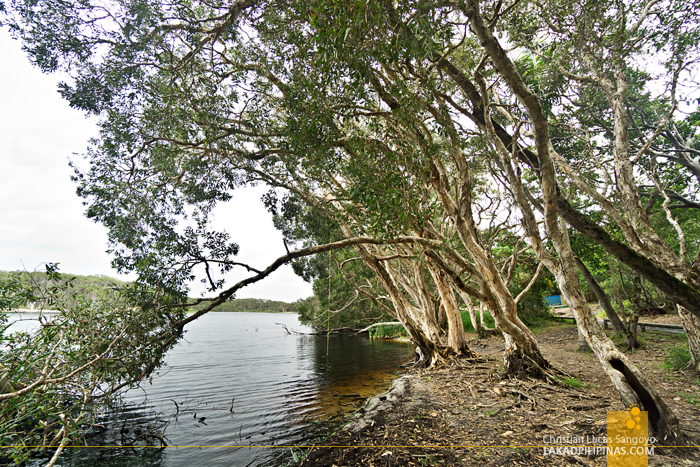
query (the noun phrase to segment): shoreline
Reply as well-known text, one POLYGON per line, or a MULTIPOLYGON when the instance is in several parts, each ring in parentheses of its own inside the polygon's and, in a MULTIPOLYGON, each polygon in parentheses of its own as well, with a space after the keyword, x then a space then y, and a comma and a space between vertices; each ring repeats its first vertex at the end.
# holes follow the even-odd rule
POLYGON ((421 379, 415 374, 406 373, 396 378, 393 382, 389 390, 375 396, 371 397, 356 411, 348 415, 352 420, 344 424, 340 430, 353 433, 358 433, 367 428, 375 425, 376 422, 385 412, 393 410, 398 403, 405 402, 413 402, 412 395, 418 395, 429 393, 432 386, 430 383, 421 379))
MULTIPOLYGON (((391 389, 370 399, 330 436, 315 443, 298 466, 319 467, 353 467, 359 465, 387 466, 422 465, 559 467, 565 465, 603 467, 608 463, 605 455, 554 454, 546 450, 542 440, 549 436, 579 436, 585 439, 595 439, 605 434, 608 411, 626 410, 609 379, 591 353, 577 352, 577 332, 574 326, 560 325, 541 331, 538 336, 545 357, 554 365, 572 375, 573 386, 565 383, 555 386, 539 381, 502 377, 503 338, 497 337, 470 341, 468 346, 481 357, 454 359, 445 367, 433 369, 409 369, 392 383, 391 389)), ((700 400, 692 396, 700 392, 700 383, 697 376, 676 372, 670 376, 662 366, 668 347, 677 342, 673 336, 647 332, 645 347, 630 355, 676 413, 682 415, 681 428, 691 437, 696 438, 700 424, 700 400)), ((683 467, 700 464, 700 448, 683 452, 660 449, 649 457, 648 466, 683 467)), ((700 446, 700 439, 695 439, 692 444, 700 446)))

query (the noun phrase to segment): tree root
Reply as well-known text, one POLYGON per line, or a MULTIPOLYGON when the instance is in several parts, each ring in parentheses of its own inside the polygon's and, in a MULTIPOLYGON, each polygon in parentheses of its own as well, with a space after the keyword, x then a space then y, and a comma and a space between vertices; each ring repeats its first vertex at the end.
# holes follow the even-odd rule
POLYGON ((480 359, 479 355, 467 348, 462 348, 460 352, 456 352, 448 348, 442 348, 436 351, 432 351, 427 356, 418 345, 416 348, 416 356, 415 360, 406 365, 415 368, 433 368, 447 366, 458 365, 461 359, 473 360, 480 359))
POLYGON ((544 358, 540 364, 529 356, 516 352, 511 352, 506 354, 505 359, 505 370, 501 377, 504 379, 513 377, 524 380, 532 379, 546 382, 554 386, 561 387, 567 387, 561 379, 572 376, 567 373, 550 365, 544 358))
POLYGON ((501 330, 494 328, 488 328, 480 327, 477 332, 478 338, 479 339, 484 339, 491 336, 497 336, 501 334, 501 330))

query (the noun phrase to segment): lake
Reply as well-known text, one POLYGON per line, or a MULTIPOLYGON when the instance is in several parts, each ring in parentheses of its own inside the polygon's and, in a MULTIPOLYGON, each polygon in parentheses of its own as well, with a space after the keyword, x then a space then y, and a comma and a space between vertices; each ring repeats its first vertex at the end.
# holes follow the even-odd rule
MULTIPOLYGON (((170 446, 162 451, 126 448, 79 448, 63 454, 56 465, 78 467, 113 466, 196 466, 203 465, 264 466, 281 465, 291 460, 291 448, 272 448, 276 445, 290 446, 309 442, 323 433, 324 426, 321 422, 355 410, 364 400, 389 388, 399 366, 413 358, 412 346, 403 343, 343 335, 322 336, 310 335, 311 329, 300 324, 296 314, 246 313, 208 313, 189 325, 184 340, 166 355, 167 365, 140 387, 129 391, 126 410, 104 417, 102 422, 111 427, 106 433, 90 440, 96 445, 115 446, 135 438, 149 425, 158 425, 170 446), (287 334, 283 326, 303 334, 287 334)), ((15 326, 26 328, 32 324, 29 320, 15 326)))

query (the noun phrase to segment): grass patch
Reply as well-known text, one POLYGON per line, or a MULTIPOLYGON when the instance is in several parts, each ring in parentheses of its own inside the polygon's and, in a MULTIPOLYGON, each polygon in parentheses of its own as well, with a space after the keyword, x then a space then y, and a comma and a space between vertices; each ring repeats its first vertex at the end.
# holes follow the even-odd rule
POLYGON ((534 334, 538 334, 547 332, 555 329, 576 328, 576 323, 571 321, 565 320, 561 320, 554 317, 553 318, 543 319, 539 319, 537 326, 528 326, 534 334))
POLYGON ((584 384, 576 378, 574 377, 565 377, 563 380, 564 384, 565 384, 570 387, 577 388, 583 388, 584 384))
POLYGON ((684 334, 679 334, 661 333, 654 331, 651 332, 655 332, 655 335, 660 337, 659 341, 664 342, 667 340, 681 342, 687 346, 688 344, 687 336, 684 334))
MULTIPOLYGON (((618 334, 613 331, 609 336, 611 340, 615 343, 616 346, 620 347, 626 345, 626 336, 618 334)), ((639 349, 645 348, 647 344, 647 337, 638 332, 637 337, 637 341, 639 345, 639 349)), ((632 351, 637 350, 637 348, 632 351)))
POLYGON ((563 378, 555 376, 555 378, 568 387, 580 389, 583 388, 590 388, 594 387, 597 388, 598 386, 588 383, 584 383, 574 377, 565 377, 563 378))
MULTIPOLYGON (((472 325, 471 319, 468 310, 464 309, 459 311, 460 312, 465 332, 471 333, 475 333, 476 331, 472 325)), ((495 328, 495 321, 489 312, 484 311, 484 322, 487 327, 491 328, 495 328)), ((479 313, 477 310, 477 319, 481 319, 479 313)))
POLYGON ((691 358, 687 344, 678 344, 670 349, 670 350, 664 361, 663 367, 669 370, 681 370, 685 368, 689 365, 691 358))
POLYGON ((680 392, 679 395, 681 397, 688 403, 695 406, 700 407, 700 393, 695 392, 693 393, 680 392))
POLYGON ((546 312, 546 314, 535 315, 524 313, 520 313, 518 315, 523 323, 529 328, 533 330, 540 328, 550 328, 553 323, 558 323, 561 321, 555 320, 555 316, 550 313, 551 312, 546 312))
MULTIPOLYGON (((568 323, 556 320, 554 316, 550 315, 544 316, 539 316, 519 315, 524 324, 533 332, 544 331, 558 327, 565 327, 571 325, 568 323)), ((462 309, 460 311, 465 332, 471 333, 475 333, 476 331, 472 325, 468 309, 462 309)), ((484 322, 487 327, 492 329, 495 328, 495 321, 491 314, 487 311, 484 311, 484 322)), ((478 311, 477 313, 477 319, 481 319, 478 311)))
POLYGON ((369 339, 386 339, 402 337, 408 337, 408 334, 403 326, 399 325, 380 325, 382 326, 377 326, 369 330, 369 339))

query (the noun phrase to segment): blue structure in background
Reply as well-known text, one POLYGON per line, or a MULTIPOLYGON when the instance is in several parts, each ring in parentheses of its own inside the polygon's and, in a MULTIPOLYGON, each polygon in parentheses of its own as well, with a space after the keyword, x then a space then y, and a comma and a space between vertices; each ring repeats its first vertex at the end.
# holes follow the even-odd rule
POLYGON ((562 304, 562 299, 561 295, 551 295, 553 296, 548 296, 544 299, 548 302, 549 306, 561 306, 562 304))

